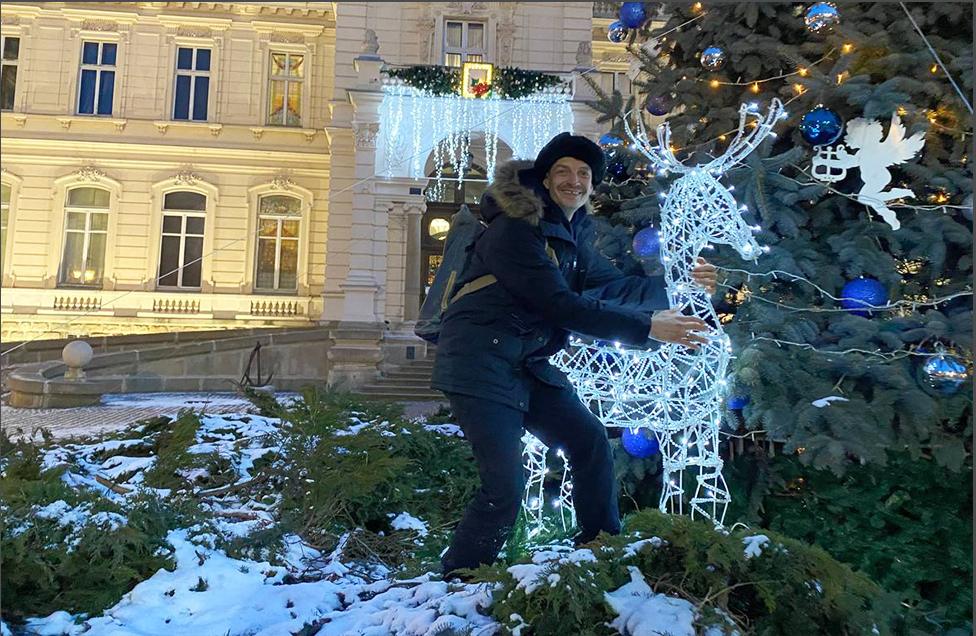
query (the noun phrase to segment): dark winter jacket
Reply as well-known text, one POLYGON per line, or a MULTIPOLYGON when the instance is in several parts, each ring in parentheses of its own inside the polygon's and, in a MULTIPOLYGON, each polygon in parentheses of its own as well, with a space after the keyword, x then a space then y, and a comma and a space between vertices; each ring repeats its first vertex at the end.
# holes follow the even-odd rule
POLYGON ((498 282, 459 298, 448 307, 443 317, 431 387, 439 390, 483 397, 524 411, 528 409, 529 387, 526 373, 554 386, 569 387, 567 377, 549 364, 548 358, 567 345, 569 331, 638 346, 647 346, 652 311, 669 308, 663 277, 625 276, 595 249, 594 225, 584 208, 577 211, 570 222, 529 169, 531 161, 511 161, 499 167, 481 202, 481 216, 488 226, 475 245, 471 259, 456 287, 486 274, 494 275, 498 282), (546 252, 547 242, 558 259, 558 267, 546 252))

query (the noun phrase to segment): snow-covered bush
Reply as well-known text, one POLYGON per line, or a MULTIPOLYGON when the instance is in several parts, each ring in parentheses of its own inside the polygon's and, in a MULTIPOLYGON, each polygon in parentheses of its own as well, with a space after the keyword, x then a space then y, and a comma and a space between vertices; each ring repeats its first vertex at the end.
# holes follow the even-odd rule
POLYGON ((623 533, 615 538, 604 535, 582 549, 536 552, 528 563, 480 568, 479 578, 503 583, 491 608, 495 618, 515 633, 595 635, 612 634, 658 634, 664 625, 674 634, 786 634, 804 636, 886 633, 891 616, 889 600, 874 583, 831 558, 822 550, 772 532, 738 531, 728 534, 717 532, 708 524, 677 516, 665 516, 653 510, 627 516, 623 533), (687 625, 687 632, 675 631, 677 625, 687 625))

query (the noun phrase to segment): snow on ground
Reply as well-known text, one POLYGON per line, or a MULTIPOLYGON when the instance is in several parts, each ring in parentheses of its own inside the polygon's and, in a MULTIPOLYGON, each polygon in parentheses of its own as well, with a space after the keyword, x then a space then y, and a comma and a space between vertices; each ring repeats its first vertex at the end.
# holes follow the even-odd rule
POLYGON ((758 535, 743 537, 743 543, 745 547, 744 552, 745 558, 757 557, 761 555, 764 547, 769 544, 769 538, 763 534, 758 535))
POLYGON ((398 530, 416 530, 421 537, 428 535, 429 531, 426 523, 406 512, 403 512, 395 516, 391 512, 389 516, 393 517, 391 524, 392 528, 398 530))
POLYGON ((189 539, 187 530, 172 531, 167 538, 174 549, 177 566, 172 572, 162 569, 135 587, 113 607, 77 626, 67 612, 57 612, 45 618, 30 619, 27 628, 34 633, 97 636, 169 636, 176 633, 198 636, 248 634, 252 636, 284 636, 301 630, 306 624, 320 624, 319 636, 431 636, 449 626, 457 630, 470 629, 473 636, 498 633, 499 625, 477 611, 490 605, 492 589, 486 584, 452 584, 424 579, 367 583, 354 577, 334 582, 326 580, 283 584, 287 570, 264 562, 234 559, 189 539))
MULTIPOLYGON (((174 416, 180 409, 188 408, 200 411, 220 407, 224 408, 233 407, 239 407, 241 412, 246 413, 253 405, 241 395, 233 393, 129 393, 127 394, 107 394, 102 397, 102 406, 110 408, 129 408, 133 407, 148 408, 172 408, 174 416)), ((298 397, 298 393, 276 393, 274 397, 284 404, 288 400, 293 400, 298 397)))
POLYGON ((696 632, 694 624, 696 613, 695 607, 688 601, 653 592, 646 582, 640 570, 633 566, 627 566, 632 580, 613 592, 605 592, 604 598, 618 616, 610 624, 621 633, 630 636, 695 636, 696 632))
POLYGON ((531 563, 511 566, 506 570, 518 581, 516 589, 524 589, 526 594, 530 594, 543 585, 555 586, 559 582, 559 577, 550 577, 551 571, 558 566, 568 563, 578 564, 588 562, 595 562, 596 558, 590 549, 573 549, 561 546, 549 546, 549 549, 539 550, 533 554, 531 563))
MULTIPOLYGON (((489 616, 494 585, 447 583, 430 573, 409 580, 396 580, 380 565, 368 571, 341 561, 348 534, 342 537, 333 553, 325 555, 304 544, 300 537, 287 534, 281 562, 287 566, 230 557, 215 546, 214 531, 228 538, 243 537, 275 523, 276 515, 267 506, 250 506, 231 496, 207 504, 214 514, 207 528, 197 527, 172 530, 167 537, 176 566, 171 572, 163 568, 139 584, 100 616, 77 616, 61 611, 28 620, 28 633, 97 636, 213 635, 286 636, 310 624, 319 636, 432 636, 448 628, 475 636, 499 634, 502 627, 489 616), (247 513, 239 520, 232 513, 247 513)), ((68 465, 62 480, 74 487, 91 489, 124 507, 128 497, 145 487, 141 474, 152 466, 155 458, 141 456, 150 444, 139 436, 131 439, 111 439, 89 442, 67 442, 44 451, 44 468, 68 465), (124 490, 117 493, 97 481, 95 476, 108 477, 124 490)), ((272 440, 280 421, 242 411, 237 414, 203 415, 191 453, 217 453, 233 465, 239 485, 251 479, 255 460, 279 449, 272 440)), ((641 576, 632 572, 632 581, 606 597, 618 615, 612 626, 631 636, 686 633, 695 617, 687 602, 651 592, 641 576)), ((552 568, 562 564, 583 564, 597 560, 590 550, 554 545, 535 551, 531 562, 507 568, 525 593, 562 583, 552 568)), ((112 529, 127 523, 125 515, 103 512, 92 514, 90 503, 72 507, 62 500, 34 510, 36 517, 54 519, 76 531, 91 525, 112 529)), ((392 527, 428 534, 426 522, 405 511, 392 517, 392 527)), ((116 401, 152 400, 178 408, 189 406, 186 396, 171 395, 140 397, 130 395, 116 401)), ((656 537, 633 542, 626 549, 627 557, 648 546, 659 547, 662 541, 656 537)), ((442 435, 460 435, 460 429, 451 423, 426 426, 442 435)), ((370 424, 353 416, 343 433, 352 436, 370 424)), ((154 489, 159 497, 169 497, 169 490, 154 489)), ((11 633, 0 620, 0 636, 11 633)), ((136 426, 125 433, 128 438, 141 430, 136 426)))

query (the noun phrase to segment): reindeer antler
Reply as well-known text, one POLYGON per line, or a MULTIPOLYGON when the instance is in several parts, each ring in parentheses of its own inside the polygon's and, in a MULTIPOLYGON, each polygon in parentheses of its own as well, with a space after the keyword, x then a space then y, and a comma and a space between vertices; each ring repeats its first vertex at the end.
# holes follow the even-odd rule
POLYGON ((670 148, 670 126, 666 121, 657 127, 657 134, 658 142, 656 146, 649 139, 642 119, 638 114, 637 121, 637 133, 632 132, 627 116, 623 120, 626 133, 634 143, 639 152, 645 156, 658 171, 673 171, 681 173, 686 172, 690 169, 677 160, 670 148))
POLYGON ((666 172, 671 171, 683 174, 696 169, 721 172, 740 161, 770 134, 774 134, 772 128, 778 120, 787 116, 782 103, 778 98, 772 98, 768 113, 763 117, 758 115, 758 107, 754 103, 740 105, 738 132, 723 154, 706 164, 690 167, 683 164, 677 159, 670 147, 671 130, 667 121, 657 127, 657 144, 652 143, 648 137, 642 118, 637 116, 637 134, 632 131, 627 117, 624 117, 625 130, 639 152, 645 156, 657 170, 666 172), (746 132, 746 120, 749 115, 756 115, 760 119, 751 131, 746 132))
POLYGON ((741 105, 739 111, 739 122, 737 134, 724 153, 704 166, 706 170, 723 172, 746 157, 769 135, 776 136, 772 129, 778 120, 787 117, 783 104, 778 98, 772 98, 769 110, 764 117, 759 115, 758 106, 754 103, 741 105), (758 120, 753 128, 749 133, 745 132, 747 116, 751 114, 756 116, 758 120))

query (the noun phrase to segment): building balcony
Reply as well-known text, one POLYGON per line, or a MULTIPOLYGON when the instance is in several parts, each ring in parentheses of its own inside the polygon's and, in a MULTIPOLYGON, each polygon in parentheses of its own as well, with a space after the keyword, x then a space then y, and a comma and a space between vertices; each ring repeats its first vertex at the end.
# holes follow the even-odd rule
POLYGON ((74 323, 83 318, 90 317, 101 322, 113 322, 117 319, 135 325, 170 325, 178 328, 191 327, 195 329, 254 326, 258 325, 299 326, 317 323, 322 315, 323 300, 318 296, 193 293, 179 292, 66 289, 43 289, 4 287, 0 296, 0 309, 4 322, 42 321, 49 325, 74 323))

